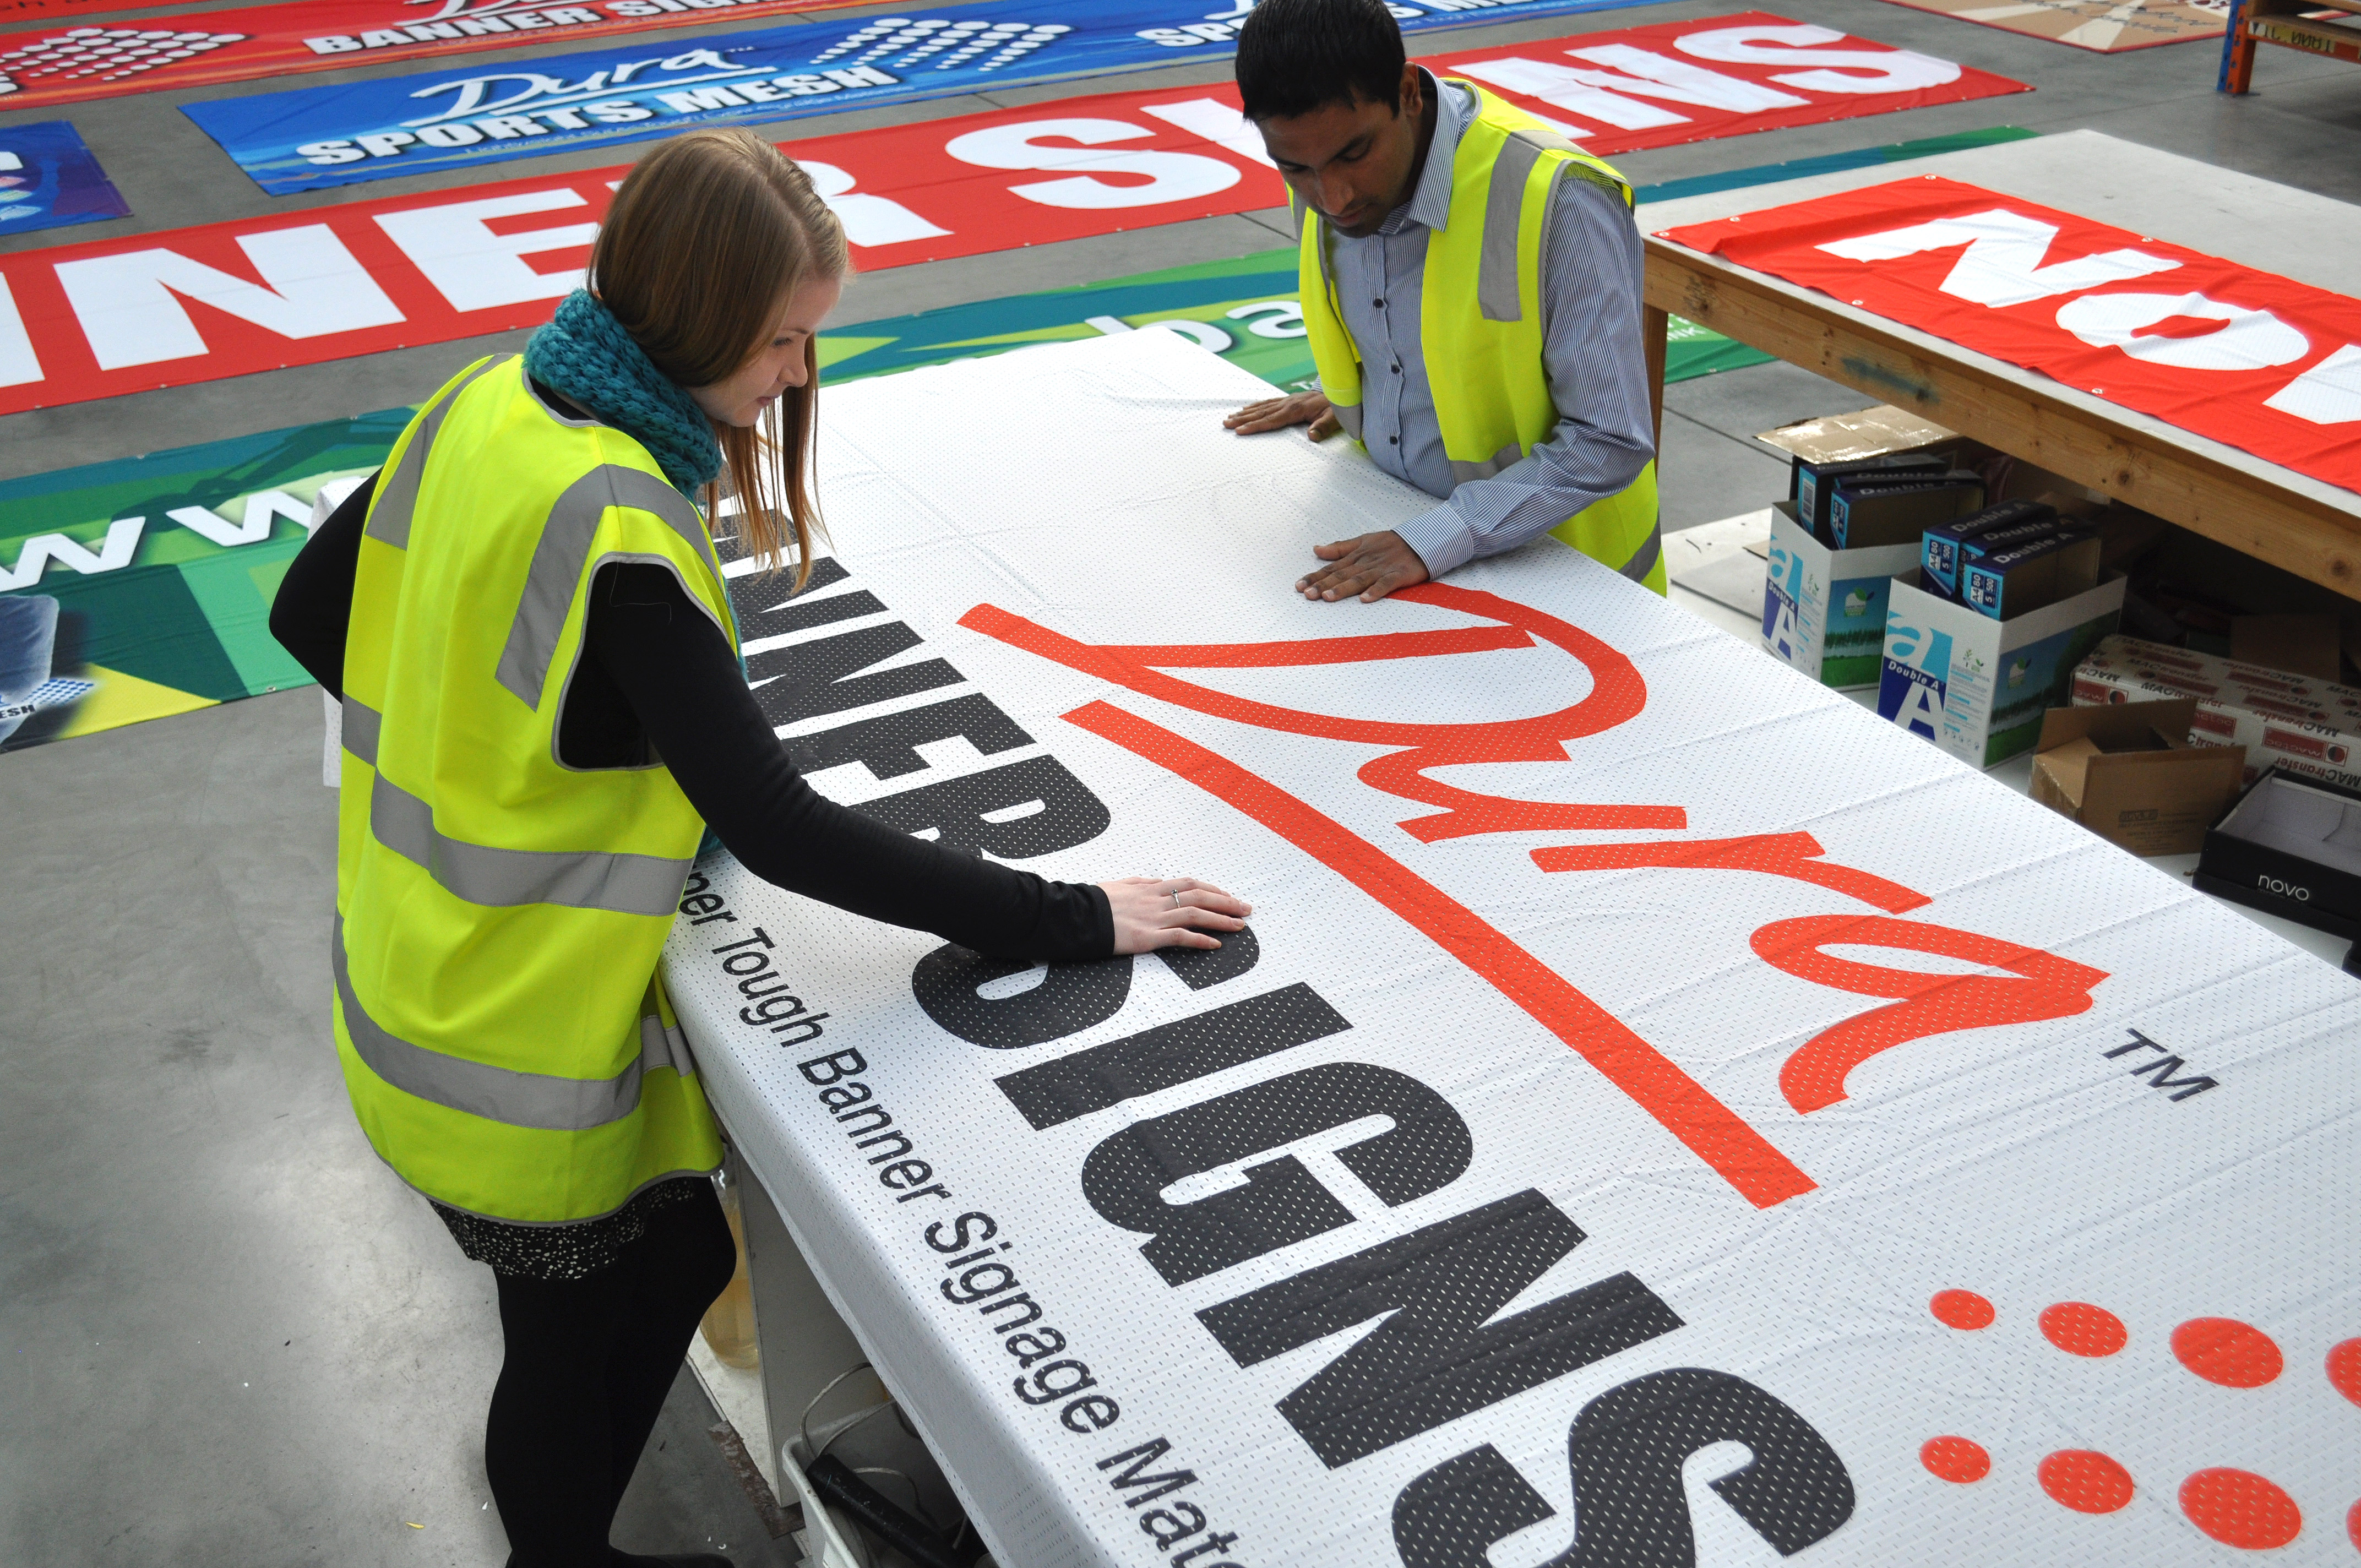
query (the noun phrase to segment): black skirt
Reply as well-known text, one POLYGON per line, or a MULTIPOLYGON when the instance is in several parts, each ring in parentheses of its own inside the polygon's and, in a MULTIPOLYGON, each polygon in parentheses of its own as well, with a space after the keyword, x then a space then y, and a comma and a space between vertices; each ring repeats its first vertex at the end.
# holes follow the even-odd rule
POLYGON ((624 1250, 642 1235, 650 1214, 711 1189, 710 1177, 694 1175, 663 1179, 641 1190, 614 1212, 587 1221, 554 1223, 521 1223, 488 1218, 428 1201, 467 1257, 489 1265, 499 1274, 553 1281, 584 1279, 610 1266, 624 1250))

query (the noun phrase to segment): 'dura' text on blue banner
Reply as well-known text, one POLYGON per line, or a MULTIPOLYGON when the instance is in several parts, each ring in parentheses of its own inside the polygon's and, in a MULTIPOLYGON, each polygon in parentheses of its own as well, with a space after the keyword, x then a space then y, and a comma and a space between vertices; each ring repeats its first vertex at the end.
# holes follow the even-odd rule
MULTIPOLYGON (((495 67, 472 66, 187 104, 183 111, 269 193, 280 194, 584 148, 660 138, 699 125, 773 122, 876 104, 939 97, 995 87, 1091 77, 1228 54, 1251 0, 1207 14, 1213 0, 990 0, 941 11, 781 27, 651 45, 642 36, 597 49, 495 67)), ((1639 0, 1392 0, 1390 7, 1408 32, 1494 18, 1502 11, 1554 16, 1611 8, 1639 0)))

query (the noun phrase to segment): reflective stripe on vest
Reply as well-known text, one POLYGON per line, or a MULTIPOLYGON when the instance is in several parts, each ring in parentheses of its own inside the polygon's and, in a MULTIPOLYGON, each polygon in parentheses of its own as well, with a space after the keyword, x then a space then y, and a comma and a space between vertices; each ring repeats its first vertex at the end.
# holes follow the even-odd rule
MULTIPOLYGON (((1421 333, 1431 391, 1454 486, 1495 477, 1547 437, 1559 421, 1545 371, 1539 275, 1546 224, 1559 179, 1578 178, 1613 191, 1629 205, 1631 188, 1608 166, 1479 87, 1454 81, 1475 93, 1477 106, 1454 155, 1452 208, 1444 229, 1430 231, 1422 280, 1421 333)), ((1323 388, 1341 427, 1363 439, 1361 357, 1338 307, 1327 226, 1314 215, 1300 209, 1299 271, 1306 332, 1323 388)), ((1653 462, 1622 491, 1596 501, 1551 532, 1642 586, 1662 591, 1661 541, 1653 462)))
POLYGON ((489 358, 473 367, 449 384, 422 414, 414 435, 380 485, 368 515, 364 533, 397 548, 406 548, 420 484, 431 448, 459 393, 479 377, 517 356, 506 356, 489 358))
POLYGON ((673 527, 710 565, 718 580, 720 571, 696 510, 686 498, 664 480, 637 469, 605 464, 580 477, 557 499, 544 523, 497 674, 500 683, 532 708, 540 707, 550 665, 603 514, 610 507, 627 507, 653 512, 673 527))
MULTIPOLYGON (((370 828, 378 842, 426 870, 445 889, 470 903, 489 907, 513 907, 535 903, 661 916, 673 915, 694 861, 629 854, 509 850, 474 844, 445 835, 436 828, 431 806, 379 773, 371 783, 370 828)), ((375 768, 381 719, 371 708, 348 696, 342 703, 345 748, 375 768)))
POLYGON ((381 1080, 420 1099, 509 1125, 548 1131, 579 1131, 621 1120, 638 1110, 643 1074, 661 1066, 686 1078, 694 1072, 694 1060, 676 1025, 667 1025, 660 1016, 652 982, 640 1021, 642 1058, 611 1079, 583 1080, 504 1069, 427 1049, 392 1035, 370 1017, 359 1003, 349 980, 344 945, 344 922, 338 917, 332 929, 332 969, 347 1036, 357 1054, 381 1080))
POLYGON ((379 773, 371 784, 370 823, 376 840, 426 870, 445 889, 472 904, 488 907, 511 907, 537 904, 657 916, 673 916, 693 861, 631 854, 508 850, 473 844, 444 835, 434 827, 433 808, 379 773))

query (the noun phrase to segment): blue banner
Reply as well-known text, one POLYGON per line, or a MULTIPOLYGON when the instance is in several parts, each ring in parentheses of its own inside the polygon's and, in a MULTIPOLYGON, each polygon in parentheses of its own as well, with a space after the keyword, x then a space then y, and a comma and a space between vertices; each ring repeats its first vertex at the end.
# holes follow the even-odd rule
MULTIPOLYGON (((664 44, 623 38, 608 48, 491 67, 470 66, 187 104, 182 110, 269 192, 278 194, 672 136, 695 126, 774 122, 851 109, 1229 57, 1251 0, 1205 14, 1206 0, 988 0, 939 11, 785 26, 664 44)), ((1612 8, 1643 0, 1391 0, 1405 32, 1501 19, 1508 15, 1564 15, 1612 8)))
POLYGON ((74 225, 128 215, 129 208, 70 121, 45 121, 0 128, 0 236, 74 225))

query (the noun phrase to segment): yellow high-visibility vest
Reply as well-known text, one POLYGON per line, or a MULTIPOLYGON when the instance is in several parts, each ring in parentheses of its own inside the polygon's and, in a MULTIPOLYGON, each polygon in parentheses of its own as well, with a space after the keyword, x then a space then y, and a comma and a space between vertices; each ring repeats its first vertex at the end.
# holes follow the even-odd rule
POLYGON ((560 707, 583 652, 589 586, 600 565, 616 558, 665 565, 735 644, 720 570, 703 518, 637 442, 615 429, 562 414, 537 398, 515 356, 478 360, 434 394, 403 433, 383 469, 364 525, 346 655, 336 921, 332 948, 335 1034, 355 1112, 375 1149, 413 1188, 451 1207, 508 1222, 569 1222, 606 1215, 653 1180, 717 1168, 719 1137, 656 969, 704 825, 661 761, 585 771, 561 761, 555 744, 560 707))
MULTIPOLYGON (((1611 186, 1630 205, 1631 188, 1611 167, 1476 84, 1450 79, 1476 94, 1478 105, 1455 150, 1447 225, 1430 234, 1422 277, 1421 341, 1440 431, 1456 483, 1488 477, 1527 455, 1559 422, 1544 369, 1540 289, 1543 225, 1558 178, 1583 178, 1611 186)), ((1348 433, 1361 437, 1362 361, 1336 302, 1326 222, 1299 201, 1301 301, 1321 386, 1348 433)), ((1655 466, 1653 459, 1624 491, 1596 502, 1551 531, 1554 536, 1661 594, 1664 592, 1655 466)))

